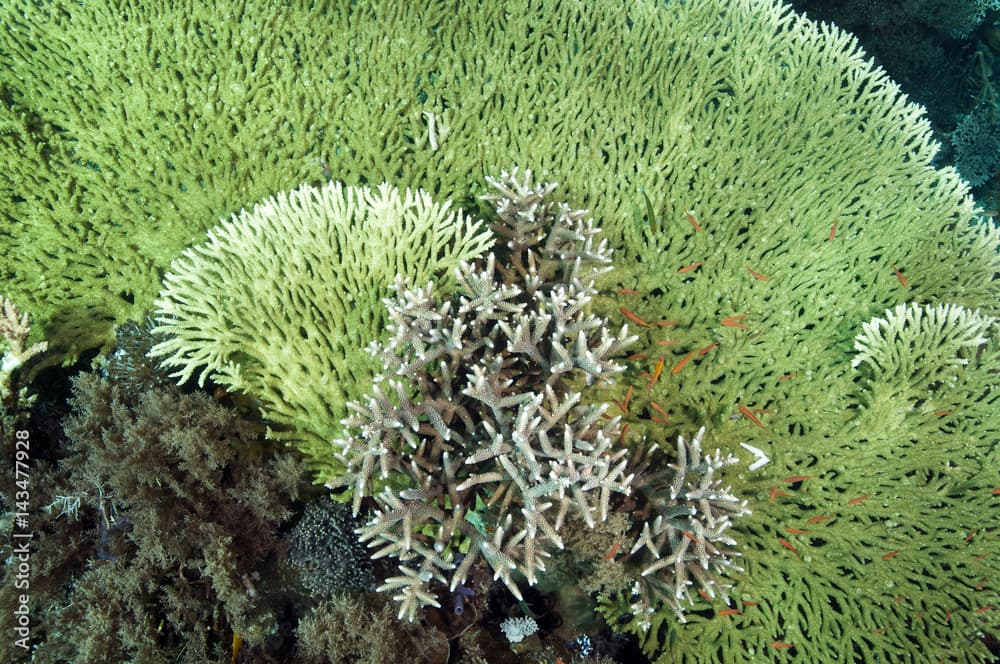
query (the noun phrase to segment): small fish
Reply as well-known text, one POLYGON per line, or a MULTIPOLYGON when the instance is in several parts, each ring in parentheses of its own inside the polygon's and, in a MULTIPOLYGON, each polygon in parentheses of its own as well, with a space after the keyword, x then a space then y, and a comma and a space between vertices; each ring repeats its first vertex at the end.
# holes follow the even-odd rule
POLYGON ((793 373, 788 373, 778 378, 778 382, 783 382, 789 380, 795 376, 797 374, 793 373))
POLYGON ((798 552, 792 544, 787 540, 783 538, 778 538, 781 545, 787 549, 791 552, 798 558, 801 558, 798 552))
POLYGON ((642 327, 653 327, 653 325, 647 322, 625 307, 621 305, 619 308, 620 312, 624 315, 631 321, 642 327))
POLYGON ((672 369, 670 374, 674 375, 678 374, 684 367, 694 356, 698 351, 692 351, 685 355, 672 369))
POLYGON ((754 270, 749 265, 745 263, 745 266, 749 273, 755 278, 761 281, 769 281, 770 277, 754 270))
POLYGON ((739 328, 744 329, 748 329, 746 325, 741 322, 742 319, 746 317, 746 314, 739 314, 724 318, 720 321, 721 325, 726 326, 739 328))
POLYGON ((663 416, 662 418, 656 417, 650 418, 654 421, 662 423, 669 424, 670 422, 670 417, 668 413, 665 409, 655 402, 651 401, 649 406, 655 410, 663 416))
POLYGON ((815 476, 797 475, 784 478, 782 481, 786 483, 796 483, 815 478, 813 477, 815 476))
POLYGON ((808 534, 808 530, 790 527, 786 527, 784 531, 790 534, 808 534))
POLYGON ((866 494, 853 498, 847 501, 847 505, 853 506, 862 503, 870 497, 870 494, 866 494))
POLYGON ((663 356, 660 356, 656 364, 653 372, 646 386, 647 389, 652 388, 658 381, 662 373, 665 364, 665 360, 663 356))
POLYGON ((619 542, 615 542, 611 548, 608 554, 602 557, 601 560, 608 561, 612 560, 615 556, 619 550, 620 546, 619 542))
POLYGON ((720 610, 716 612, 718 616, 729 616, 738 615, 742 614, 742 610, 733 608, 729 608, 731 609, 726 609, 720 610))
POLYGON ((884 560, 890 560, 901 553, 903 551, 901 550, 894 550, 882 556, 883 561, 884 560))
POLYGON ((693 215, 692 211, 685 210, 685 214, 688 221, 695 230, 697 232, 702 232, 702 228, 693 215))
POLYGON ((240 652, 244 641, 243 637, 239 634, 234 632, 233 634, 231 648, 231 663, 235 663, 240 652))
POLYGON ((636 290, 630 289, 618 289, 616 292, 619 294, 626 294, 630 295, 639 296, 639 294, 636 290))
POLYGON ((831 227, 828 238, 828 242, 833 242, 836 233, 837 227, 837 217, 835 216, 834 220, 831 227))
POLYGON ((769 492, 769 502, 774 502, 775 498, 780 497, 790 497, 791 495, 779 489, 777 485, 773 485, 769 492))
POLYGON ((750 409, 743 405, 737 404, 738 410, 748 419, 757 426, 763 429, 768 429, 760 420, 750 409))
POLYGON ((770 647, 777 649, 790 649, 795 647, 794 644, 785 642, 777 641, 773 641, 769 643, 770 647))
POLYGON ((703 356, 718 346, 718 342, 712 342, 712 343, 697 351, 699 356, 703 356))
POLYGON ((701 266, 704 262, 695 262, 678 269, 678 273, 683 274, 695 270, 701 266))
POLYGON ((820 516, 815 516, 807 519, 807 523, 814 524, 821 523, 834 518, 834 516, 830 515, 822 515, 820 516))
POLYGON ((904 288, 910 288, 908 281, 900 270, 894 266, 892 266, 895 272, 896 277, 904 288))

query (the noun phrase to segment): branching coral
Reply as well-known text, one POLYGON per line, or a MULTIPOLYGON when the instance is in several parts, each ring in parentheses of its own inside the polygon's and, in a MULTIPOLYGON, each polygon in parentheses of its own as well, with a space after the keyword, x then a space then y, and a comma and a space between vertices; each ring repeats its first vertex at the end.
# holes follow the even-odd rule
POLYGON ((45 340, 28 346, 28 340, 31 330, 28 314, 20 311, 13 302, 4 297, 0 297, 0 431, 6 440, 12 434, 15 421, 34 404, 35 395, 29 393, 28 384, 32 378, 31 371, 25 369, 28 363, 46 351, 48 345, 45 340))
POLYGON ((396 188, 387 184, 375 188, 347 186, 333 182, 321 187, 304 186, 277 195, 235 215, 211 231, 207 242, 187 250, 173 264, 157 303, 157 333, 163 335, 152 351, 182 382, 195 375, 201 383, 209 376, 229 389, 242 391, 261 401, 265 416, 293 429, 292 435, 308 455, 312 444, 325 444, 339 429, 336 423, 346 415, 345 403, 365 390, 376 368, 363 349, 381 334, 385 319, 380 297, 398 273, 422 283, 443 273, 445 281, 460 261, 478 257, 493 242, 485 228, 447 203, 436 203, 427 192, 396 188))
POLYGON ((611 253, 584 212, 550 200, 555 185, 534 185, 530 171, 514 172, 489 180, 496 192, 486 198, 496 207, 495 232, 508 242, 482 264, 463 263, 456 273, 458 297, 441 297, 432 285, 413 289, 398 279, 388 302, 391 340, 372 348, 386 368, 362 403, 351 403, 347 434, 334 442, 347 473, 329 479, 330 487, 351 486, 356 512, 365 496, 374 495, 378 506, 374 518, 360 532, 379 557, 390 555, 400 558, 400 575, 387 580, 380 590, 397 591, 402 615, 412 620, 422 605, 438 605, 430 581, 448 582, 453 590, 477 561, 484 558, 515 596, 521 597, 514 574, 521 573, 534 584, 552 549, 564 546, 558 532, 572 509, 589 525, 607 516, 611 494, 630 492, 624 449, 612 449, 619 432, 617 418, 604 419, 602 407, 581 406, 576 384, 609 380, 623 368, 613 358, 633 341, 626 325, 613 334, 603 320, 587 312, 595 276, 607 270, 611 253))
POLYGON ((651 613, 662 605, 673 607, 679 619, 685 621, 685 605, 691 603, 690 588, 694 587, 709 598, 721 597, 728 605, 728 586, 721 581, 720 576, 743 571, 736 563, 736 541, 727 534, 733 518, 749 513, 745 500, 741 502, 718 478, 718 472, 726 466, 739 462, 733 455, 723 456, 718 449, 714 454, 702 454, 701 444, 706 430, 702 427, 690 441, 678 435, 676 461, 660 472, 641 474, 635 485, 647 503, 647 512, 652 516, 642 525, 642 531, 629 552, 643 565, 640 582, 631 591, 636 598, 631 610, 636 616, 651 613))

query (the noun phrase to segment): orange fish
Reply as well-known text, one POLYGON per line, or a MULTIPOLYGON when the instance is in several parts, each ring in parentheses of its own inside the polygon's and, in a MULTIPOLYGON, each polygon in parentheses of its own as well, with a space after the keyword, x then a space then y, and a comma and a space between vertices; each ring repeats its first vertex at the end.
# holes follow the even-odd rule
POLYGON ((747 264, 744 264, 746 268, 753 277, 759 280, 764 281, 769 281, 770 277, 758 272, 753 269, 747 264))
POLYGON ((667 411, 662 407, 655 402, 651 401, 650 404, 651 407, 663 416, 662 418, 653 417, 652 420, 668 424, 670 423, 670 417, 667 411))
POLYGON ((798 552, 791 543, 787 540, 783 538, 778 538, 781 545, 790 551, 798 558, 801 558, 798 552))
POLYGON ((703 356, 718 346, 718 342, 712 342, 712 343, 697 351, 699 356, 703 356))
POLYGON ((702 228, 693 215, 694 214, 690 211, 685 210, 685 214, 689 222, 695 230, 697 232, 702 232, 702 228))
POLYGON ((695 262, 678 269, 678 273, 686 273, 694 270, 701 266, 704 262, 695 262))
POLYGON ((815 516, 808 519, 806 523, 814 524, 823 522, 834 518, 833 516, 827 515, 823 515, 821 516, 815 516))
POLYGON ((653 372, 646 386, 647 390, 648 389, 652 388, 658 381, 663 370, 665 361, 663 356, 660 356, 656 364, 653 372))
POLYGON ((909 288, 909 284, 907 280, 901 271, 897 267, 893 266, 894 271, 897 278, 901 284, 905 288, 909 288))
POLYGON ((770 647, 777 649, 789 649, 794 648, 794 644, 785 642, 777 641, 773 641, 769 643, 770 647))
POLYGON ((751 410, 745 406, 738 404, 737 406, 739 411, 748 419, 757 426, 763 429, 767 428, 751 410))
POLYGON ((626 318, 640 326, 645 327, 652 327, 652 324, 647 322, 625 307, 621 305, 619 308, 621 313, 626 316, 626 318))
POLYGON ((692 351, 685 355, 672 369, 670 374, 674 375, 678 374, 689 361, 693 358, 697 351, 692 351))
POLYGON ((748 329, 746 325, 741 322, 742 319, 746 317, 746 314, 740 314, 736 315, 730 316, 724 318, 720 321, 721 325, 726 326, 739 328, 744 329, 748 329))
POLYGON ((791 495, 779 489, 777 485, 773 485, 769 492, 769 502, 774 502, 776 497, 789 497, 791 495))
POLYGON ((866 494, 853 498, 847 501, 847 505, 851 505, 851 506, 859 504, 867 500, 870 496, 869 494, 866 494))

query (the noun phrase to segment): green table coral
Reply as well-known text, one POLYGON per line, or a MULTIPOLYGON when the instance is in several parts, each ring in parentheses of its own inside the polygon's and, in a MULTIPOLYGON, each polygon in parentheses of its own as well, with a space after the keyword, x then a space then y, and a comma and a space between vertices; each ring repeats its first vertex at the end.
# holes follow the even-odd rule
POLYGON ((382 298, 397 277, 421 284, 438 277, 447 289, 460 262, 473 259, 492 246, 492 236, 477 222, 420 191, 400 191, 386 183, 375 189, 330 183, 322 187, 305 186, 277 196, 244 211, 210 231, 208 242, 187 250, 172 265, 157 303, 157 332, 164 337, 149 353, 177 371, 174 375, 183 383, 197 373, 201 385, 209 374, 228 389, 242 391, 260 399, 265 416, 292 429, 290 434, 312 458, 340 429, 339 421, 347 415, 346 402, 369 387, 378 366, 367 347, 381 336, 387 321, 382 298))
POLYGON ((111 325, 150 306, 168 261, 218 219, 270 194, 331 176, 350 185, 380 182, 425 190, 471 211, 485 176, 517 164, 561 185, 567 199, 590 210, 615 249, 616 269, 598 313, 646 322, 644 340, 617 390, 591 396, 627 405, 632 434, 669 440, 707 425, 705 447, 755 460, 740 442, 766 453, 770 463, 724 477, 754 512, 739 524, 746 571, 735 615, 708 604, 693 608, 683 626, 666 610, 643 638, 662 661, 826 660, 852 652, 863 662, 917 658, 980 662, 988 657, 975 635, 997 624, 997 501, 1000 412, 997 401, 1000 234, 992 220, 977 219, 967 189, 952 169, 934 169, 929 124, 845 34, 801 19, 774 0, 470 3, 318 2, 297 11, 261 0, 230 7, 189 0, 181 3, 5 3, 0 12, 0 154, 10 168, 0 175, 0 230, 9 249, 1 260, 9 296, 38 319, 57 352, 72 353, 106 342, 111 325), (885 370, 855 349, 855 337, 898 329, 889 356, 906 357, 906 370, 885 370), (970 320, 985 321, 977 349, 948 343, 970 320), (938 306, 966 315, 937 317, 938 306))

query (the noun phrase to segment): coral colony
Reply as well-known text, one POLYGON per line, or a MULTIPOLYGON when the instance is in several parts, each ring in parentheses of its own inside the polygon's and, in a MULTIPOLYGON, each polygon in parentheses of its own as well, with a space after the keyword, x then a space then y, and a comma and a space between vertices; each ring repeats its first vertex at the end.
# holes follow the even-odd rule
POLYGON ((676 463, 668 472, 648 472, 652 452, 639 462, 641 481, 629 466, 628 450, 615 444, 621 436, 620 418, 605 418, 604 407, 582 405, 580 388, 597 381, 610 381, 624 368, 612 359, 636 339, 625 326, 613 334, 604 320, 588 312, 595 276, 610 269, 610 250, 585 212, 551 200, 554 184, 533 184, 531 172, 515 170, 489 181, 496 193, 483 197, 496 207, 495 233, 507 243, 480 263, 464 263, 457 271, 458 294, 451 298, 437 292, 433 283, 416 289, 398 279, 388 300, 391 339, 370 349, 384 361, 384 370, 363 402, 350 404, 346 435, 334 441, 347 472, 327 486, 351 488, 356 513, 364 497, 373 496, 377 505, 373 518, 359 532, 377 557, 396 556, 400 571, 379 589, 396 593, 401 616, 413 621, 422 606, 440 606, 431 581, 447 584, 452 591, 463 584, 471 567, 483 559, 519 600, 516 572, 534 585, 552 551, 563 547, 560 531, 571 509, 590 526, 607 518, 614 497, 648 489, 655 516, 645 525, 631 552, 649 557, 644 575, 659 573, 670 579, 668 592, 660 581, 646 584, 653 596, 677 603, 694 579, 711 592, 714 572, 727 568, 733 542, 723 535, 731 515, 746 511, 735 499, 719 489, 713 472, 735 459, 701 455, 702 430, 690 444, 680 438, 676 463))

